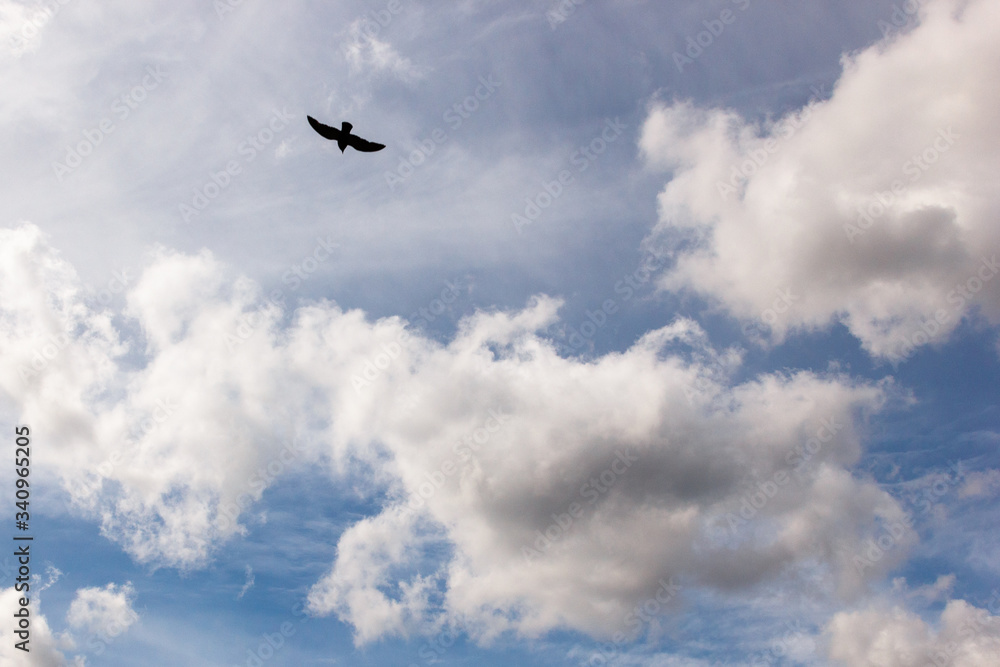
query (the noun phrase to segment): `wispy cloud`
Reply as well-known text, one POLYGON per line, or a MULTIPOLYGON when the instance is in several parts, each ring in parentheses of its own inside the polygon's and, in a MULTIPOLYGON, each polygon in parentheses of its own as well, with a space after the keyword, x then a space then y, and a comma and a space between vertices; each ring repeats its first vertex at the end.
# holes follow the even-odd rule
POLYGON ((250 589, 254 586, 255 580, 253 571, 251 566, 248 564, 245 569, 246 580, 237 597, 240 601, 250 589))

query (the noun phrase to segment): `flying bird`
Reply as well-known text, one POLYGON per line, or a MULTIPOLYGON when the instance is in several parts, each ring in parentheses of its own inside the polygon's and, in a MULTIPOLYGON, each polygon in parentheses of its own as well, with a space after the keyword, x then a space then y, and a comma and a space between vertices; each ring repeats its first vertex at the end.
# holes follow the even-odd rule
POLYGON ((349 146, 360 152, 375 152, 383 149, 386 145, 368 141, 350 132, 353 127, 351 123, 344 121, 339 129, 322 124, 310 116, 307 116, 308 122, 320 135, 329 140, 336 140, 338 146, 342 152, 349 146))

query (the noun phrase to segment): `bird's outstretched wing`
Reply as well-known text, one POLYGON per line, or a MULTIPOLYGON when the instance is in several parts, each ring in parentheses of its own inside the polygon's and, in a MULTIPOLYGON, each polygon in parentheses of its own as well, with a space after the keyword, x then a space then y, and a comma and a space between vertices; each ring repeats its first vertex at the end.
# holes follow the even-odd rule
POLYGON ((307 116, 307 120, 314 130, 326 139, 338 141, 341 138, 342 134, 341 130, 322 124, 310 116, 307 116))
POLYGON ((357 135, 350 135, 348 139, 348 145, 361 152, 374 152, 384 149, 385 145, 379 143, 371 142, 356 136, 357 135))

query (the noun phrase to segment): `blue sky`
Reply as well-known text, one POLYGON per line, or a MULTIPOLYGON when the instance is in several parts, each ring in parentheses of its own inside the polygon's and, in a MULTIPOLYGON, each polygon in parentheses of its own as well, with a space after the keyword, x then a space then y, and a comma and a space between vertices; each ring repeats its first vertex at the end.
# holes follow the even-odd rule
MULTIPOLYGON (((849 3, 510 1, 284 3, 0 2, 0 116, 9 131, 0 164, 5 196, 0 232, 0 423, 32 428, 32 653, 15 650, 10 628, 1 626, 0 662, 17 665, 831 665, 994 665, 1000 652, 998 361, 1000 213, 996 9, 988 0, 849 3), (387 145, 378 153, 341 152, 307 126, 306 114, 387 145)), ((0 561, 0 609, 16 609, 12 561, 0 561)), ((0 488, 13 497, 14 469, 0 466, 0 488)), ((14 533, 12 502, 0 514, 14 533)))

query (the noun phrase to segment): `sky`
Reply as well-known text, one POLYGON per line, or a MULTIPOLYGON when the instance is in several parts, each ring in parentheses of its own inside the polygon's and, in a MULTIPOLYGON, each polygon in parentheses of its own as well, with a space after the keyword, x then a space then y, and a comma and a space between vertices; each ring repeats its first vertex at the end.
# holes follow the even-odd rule
POLYGON ((345 2, 0 0, 0 183, 0 431, 11 450, 28 438, 28 472, 10 456, 0 468, 0 540, 0 609, 4 618, 29 610, 28 653, 9 619, 0 626, 2 665, 595 665, 671 667, 801 665, 988 667, 1000 659, 1000 336, 1000 127, 1000 5, 990 0, 771 2, 756 0, 494 0, 345 2), (342 152, 308 127, 306 115, 387 146, 377 153, 342 152), (14 552, 32 536, 27 577, 14 552), (28 479, 28 509, 15 506, 21 479, 28 479))

